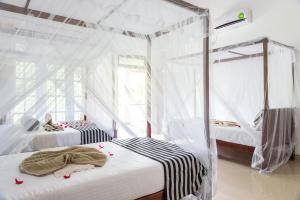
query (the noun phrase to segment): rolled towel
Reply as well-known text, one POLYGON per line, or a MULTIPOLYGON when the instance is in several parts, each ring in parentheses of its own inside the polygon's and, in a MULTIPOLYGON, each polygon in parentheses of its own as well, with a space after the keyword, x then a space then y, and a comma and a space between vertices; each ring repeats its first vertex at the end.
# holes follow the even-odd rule
POLYGON ((55 151, 43 151, 33 154, 29 157, 22 161, 19 167, 20 171, 24 173, 36 176, 41 176, 48 175, 57 171, 65 167, 70 164, 75 164, 84 165, 88 164, 93 165, 97 167, 101 167, 106 163, 107 157, 104 153, 94 148, 84 147, 71 147, 63 150, 55 151))

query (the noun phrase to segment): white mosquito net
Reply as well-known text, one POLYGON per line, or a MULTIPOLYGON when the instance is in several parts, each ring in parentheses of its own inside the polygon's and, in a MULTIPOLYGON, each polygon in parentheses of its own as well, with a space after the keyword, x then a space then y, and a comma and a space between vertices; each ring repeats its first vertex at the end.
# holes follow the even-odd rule
POLYGON ((276 42, 265 39, 253 41, 218 49, 214 50, 213 55, 214 63, 211 69, 211 96, 213 108, 211 117, 216 138, 218 140, 255 148, 252 160, 252 167, 259 169, 262 172, 271 172, 287 162, 291 158, 295 146, 294 131, 294 74, 293 70, 295 61, 294 49, 276 42))
POLYGON ((85 119, 91 121, 114 137, 121 138, 150 136, 175 143, 198 156, 208 169, 206 191, 209 195, 211 188, 211 171, 213 162, 210 156, 215 155, 214 139, 210 139, 208 125, 208 73, 207 54, 199 59, 199 64, 193 65, 175 62, 172 58, 196 52, 206 52, 208 47, 207 37, 208 13, 182 1, 164 0, 119 0, 59 1, 47 0, 43 1, 31 0, 28 6, 25 0, 2 1, 0 23, 0 97, 0 155, 26 151, 39 130, 27 131, 35 126, 36 120, 43 123, 47 113, 51 114, 54 123, 66 122, 85 119))

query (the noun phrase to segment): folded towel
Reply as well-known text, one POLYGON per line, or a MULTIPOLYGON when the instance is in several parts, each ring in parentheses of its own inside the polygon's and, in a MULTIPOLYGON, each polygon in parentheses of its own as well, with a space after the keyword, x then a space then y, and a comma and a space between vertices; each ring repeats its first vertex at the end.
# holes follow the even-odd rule
POLYGON ((55 151, 43 151, 33 154, 29 157, 22 161, 19 167, 21 172, 24 173, 36 176, 42 176, 50 174, 65 167, 69 164, 77 164, 84 165, 88 164, 93 165, 97 167, 103 166, 107 160, 107 156, 103 153, 95 148, 81 147, 71 147, 63 150, 55 151))

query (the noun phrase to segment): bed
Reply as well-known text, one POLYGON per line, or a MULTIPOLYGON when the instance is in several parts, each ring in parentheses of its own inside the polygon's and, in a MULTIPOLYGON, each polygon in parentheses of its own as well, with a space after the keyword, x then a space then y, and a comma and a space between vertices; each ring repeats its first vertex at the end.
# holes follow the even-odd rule
POLYGON ((58 147, 71 146, 76 145, 80 145, 81 143, 80 131, 77 130, 72 128, 65 128, 64 131, 61 131, 47 132, 42 129, 40 129, 33 140, 26 149, 26 151, 35 151, 43 149, 58 147))
MULTIPOLYGON (((0 157, 0 162, 5 164, 0 172, 1 177, 0 184, 0 199, 57 199, 72 200, 93 199, 97 200, 101 199, 110 200, 135 199, 161 191, 164 187, 164 172, 161 164, 151 159, 128 150, 110 142, 101 143, 104 147, 102 151, 106 153, 110 151, 114 153, 114 156, 110 157, 108 161, 104 167, 73 174, 71 178, 67 180, 61 178, 57 178, 52 175, 44 177, 36 177, 19 173, 18 166, 23 159, 31 155, 33 153, 24 153, 0 157), (25 182, 21 185, 15 185, 14 181, 15 177, 25 182)), ((98 148, 98 144, 91 144, 86 146, 98 148)))
POLYGON ((216 136, 216 139, 219 140, 234 143, 248 146, 252 146, 254 147, 256 146, 255 141, 261 141, 261 137, 258 136, 262 134, 262 133, 263 132, 254 130, 257 134, 250 137, 245 130, 239 127, 228 127, 216 126, 212 126, 212 128, 216 136), (255 138, 252 137, 257 137, 255 138))
POLYGON ((212 125, 211 128, 215 134, 217 145, 220 148, 224 147, 227 148, 232 148, 239 151, 247 153, 253 154, 256 146, 261 143, 261 137, 262 131, 257 131, 253 130, 258 134, 250 136, 244 129, 239 127, 234 127, 218 126, 212 125))
POLYGON ((223 147, 254 153, 251 165, 265 172, 271 172, 287 162, 293 153, 294 143, 294 106, 295 84, 294 80, 295 52, 294 48, 271 40, 267 38, 260 38, 260 39, 227 46, 225 47, 213 49, 211 55, 214 59, 214 63, 212 73, 213 80, 212 97, 214 104, 211 119, 226 120, 238 122, 243 128, 216 128, 216 136, 218 147, 223 147), (259 115, 262 119, 259 128, 255 122, 259 115), (251 131, 244 131, 245 126, 251 131), (250 130, 253 126, 256 129, 250 130))
MULTIPOLYGON (((92 200, 96 200, 103 199, 107 200, 156 199, 165 199, 166 181, 167 172, 161 162, 147 156, 142 155, 134 150, 129 150, 129 148, 113 142, 102 142, 104 143, 91 144, 85 145, 89 147, 99 148, 99 144, 101 144, 101 149, 105 154, 113 153, 113 156, 109 156, 107 163, 102 167, 76 173, 72 174, 70 179, 58 178, 53 175, 41 177, 36 177, 20 173, 18 167, 22 160, 31 155, 30 152, 10 155, 0 156, 0 162, 5 164, 0 166, 0 199, 16 199, 20 200, 35 199, 43 200, 50 199, 79 200, 83 199, 92 200), (15 185, 15 178, 25 182, 20 185, 15 185)), ((142 139, 142 143, 146 145, 147 141, 153 142, 153 139, 142 139)), ((179 173, 184 174, 184 170, 180 169, 179 173)), ((185 168, 185 170, 192 170, 192 168, 185 168)), ((57 150, 62 148, 54 148, 57 150)))
POLYGON ((73 128, 67 127, 69 128, 64 128, 64 131, 58 131, 48 132, 46 131, 42 128, 39 129, 38 133, 35 133, 36 135, 32 141, 24 151, 35 151, 44 149, 57 147, 72 146, 76 145, 94 143, 104 141, 109 141, 113 138, 109 135, 110 131, 105 132, 97 128, 93 129, 79 130, 73 128))
POLYGON ((277 154, 282 154, 281 159, 287 158, 293 160, 295 157, 293 146, 293 140, 289 139, 281 140, 281 138, 293 138, 294 130, 294 108, 282 108, 280 109, 269 109, 263 111, 262 123, 262 130, 258 131, 252 128, 251 134, 247 133, 245 129, 238 127, 228 127, 212 125, 211 128, 214 131, 218 148, 222 148, 222 147, 241 152, 249 153, 253 154, 256 148, 259 148, 259 151, 262 151, 261 155, 263 159, 260 165, 261 168, 269 168, 271 164, 278 162, 277 154), (280 128, 281 125, 285 128, 280 128), (292 150, 292 154, 290 153, 292 150))

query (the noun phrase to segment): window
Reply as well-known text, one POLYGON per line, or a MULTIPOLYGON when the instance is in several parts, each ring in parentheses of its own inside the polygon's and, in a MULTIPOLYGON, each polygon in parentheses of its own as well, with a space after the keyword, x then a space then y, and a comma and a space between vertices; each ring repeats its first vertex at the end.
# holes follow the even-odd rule
POLYGON ((74 88, 74 101, 75 99, 74 108, 74 120, 80 120, 82 119, 84 114, 83 114, 81 109, 80 108, 80 107, 84 107, 84 93, 82 85, 83 82, 82 77, 83 72, 84 74, 83 68, 79 67, 75 69, 74 74, 73 80, 74 88))
POLYGON ((144 57, 142 56, 134 56, 126 55, 128 56, 120 55, 118 58, 118 62, 119 66, 131 67, 138 68, 145 68, 146 64, 146 61, 144 57))
POLYGON ((59 69, 54 69, 59 66, 49 65, 48 66, 48 70, 52 71, 56 70, 55 75, 55 76, 46 82, 48 95, 47 101, 48 111, 51 114, 54 121, 65 121, 66 119, 66 105, 65 86, 66 86, 65 79, 65 71, 64 67, 60 67, 59 69))
MULTIPOLYGON (((54 121, 64 121, 79 120, 83 118, 83 115, 81 107, 83 107, 84 98, 83 97, 82 78, 83 68, 79 67, 75 68, 74 72, 70 76, 66 76, 66 67, 59 67, 54 78, 47 82, 48 98, 48 106, 49 110, 48 111, 52 116, 54 121)), ((49 64, 50 70, 54 70, 55 66, 49 64)))
POLYGON ((82 75, 84 71, 82 67, 77 67, 72 73, 67 75, 67 68, 63 66, 48 64, 45 69, 36 67, 36 64, 31 62, 16 62, 16 75, 15 84, 16 94, 19 96, 26 96, 26 98, 17 105, 12 113, 14 123, 26 113, 38 117, 34 114, 38 113, 42 103, 46 109, 41 112, 49 112, 55 122, 64 121, 79 120, 83 118, 82 108, 84 105, 84 92, 82 82, 82 75), (49 73, 54 71, 55 73, 48 79, 39 86, 36 85, 38 73, 39 74, 45 73, 41 70, 47 70, 49 73), (26 93, 29 89, 33 90, 28 96, 26 93), (37 105, 37 101, 43 99, 45 100, 37 105), (45 99, 44 92, 42 91, 47 91, 45 99))
POLYGON ((16 106, 14 110, 13 117, 13 121, 15 122, 20 119, 21 116, 28 112, 34 112, 35 110, 34 104, 36 103, 37 97, 37 92, 35 91, 32 92, 28 95, 26 95, 26 90, 27 91, 33 87, 36 83, 36 67, 34 63, 30 62, 16 62, 16 83, 15 81, 16 87, 16 94, 19 95, 24 95, 28 96, 16 106))
POLYGON ((137 133, 141 136, 146 136, 146 116, 147 110, 146 103, 147 105, 146 96, 146 71, 145 58, 140 56, 119 56, 118 62, 117 79, 117 100, 118 112, 121 120, 125 122, 127 126, 137 133))

